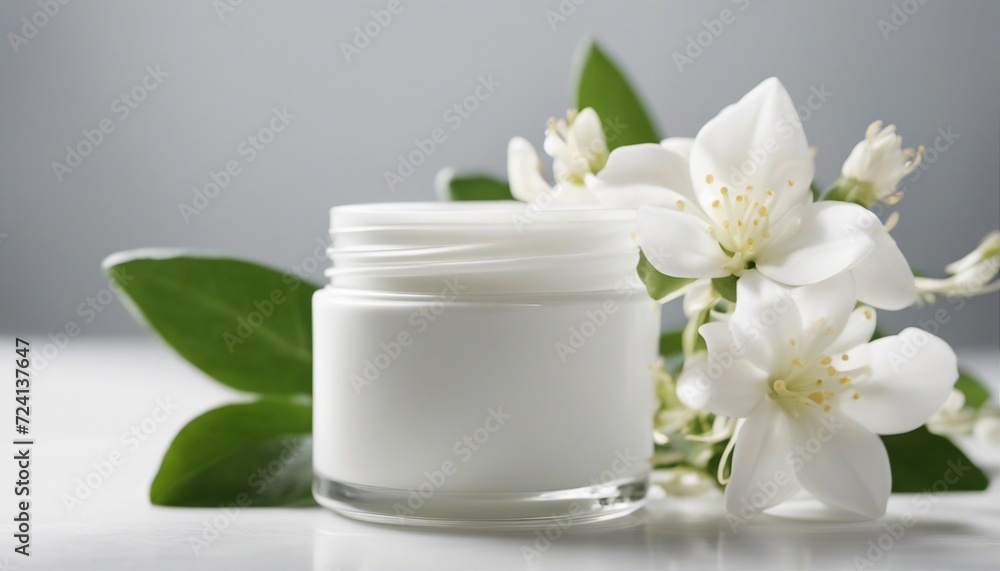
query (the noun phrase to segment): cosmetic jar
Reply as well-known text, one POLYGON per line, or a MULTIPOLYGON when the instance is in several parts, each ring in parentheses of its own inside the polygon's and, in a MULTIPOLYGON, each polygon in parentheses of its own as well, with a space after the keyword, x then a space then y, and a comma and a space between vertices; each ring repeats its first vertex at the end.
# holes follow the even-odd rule
POLYGON ((394 203, 335 207, 331 211, 330 282, 313 297, 314 498, 321 504, 353 518, 388 523, 470 526, 535 526, 553 521, 571 523, 609 519, 638 509, 645 498, 650 467, 654 397, 651 368, 657 357, 659 308, 647 295, 635 272, 639 254, 634 237, 635 211, 583 207, 549 209, 518 202, 394 203))

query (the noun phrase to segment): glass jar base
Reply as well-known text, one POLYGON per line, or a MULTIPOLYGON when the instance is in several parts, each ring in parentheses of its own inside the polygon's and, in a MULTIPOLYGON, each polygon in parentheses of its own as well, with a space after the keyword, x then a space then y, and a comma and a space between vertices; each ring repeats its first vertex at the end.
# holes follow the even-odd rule
POLYGON ((648 489, 648 477, 635 477, 574 489, 534 493, 449 493, 437 491, 423 493, 413 490, 403 490, 346 484, 314 475, 313 496, 319 504, 349 518, 384 524, 451 527, 506 528, 535 528, 555 523, 561 527, 605 521, 632 513, 644 505, 648 489))

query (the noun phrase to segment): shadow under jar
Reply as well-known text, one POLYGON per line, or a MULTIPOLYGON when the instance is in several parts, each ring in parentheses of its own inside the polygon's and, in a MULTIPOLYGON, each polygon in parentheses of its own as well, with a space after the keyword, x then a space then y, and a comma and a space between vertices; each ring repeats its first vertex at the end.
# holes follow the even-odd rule
POLYGON ((474 526, 534 526, 555 521, 574 523, 608 519, 635 511, 645 499, 650 468, 654 398, 650 369, 657 356, 659 307, 649 299, 635 273, 639 250, 633 238, 635 211, 578 207, 552 210, 515 202, 464 202, 456 203, 405 203, 343 206, 331 209, 330 283, 313 296, 314 497, 321 504, 353 518, 386 523, 474 526))

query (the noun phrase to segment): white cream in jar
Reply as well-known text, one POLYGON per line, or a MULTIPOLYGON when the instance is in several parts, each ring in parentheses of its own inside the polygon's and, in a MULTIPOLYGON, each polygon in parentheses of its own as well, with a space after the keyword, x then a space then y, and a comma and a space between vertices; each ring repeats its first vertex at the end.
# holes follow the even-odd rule
POLYGON ((645 497, 652 443, 653 392, 650 369, 656 358, 660 313, 634 274, 639 252, 633 237, 635 212, 582 207, 546 210, 514 201, 355 205, 331 209, 330 284, 315 294, 313 302, 314 496, 322 504, 350 516, 373 521, 465 525, 533 525, 550 520, 580 521, 604 519, 633 511, 645 497))

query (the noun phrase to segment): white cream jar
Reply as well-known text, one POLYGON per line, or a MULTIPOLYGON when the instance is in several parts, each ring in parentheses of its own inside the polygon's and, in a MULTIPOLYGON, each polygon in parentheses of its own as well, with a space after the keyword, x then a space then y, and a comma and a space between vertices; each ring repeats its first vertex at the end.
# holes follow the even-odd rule
POLYGON ((369 521, 469 525, 533 525, 554 520, 570 522, 600 520, 634 511, 645 497, 652 444, 653 387, 649 368, 656 359, 660 313, 634 274, 639 250, 631 236, 636 217, 633 211, 586 208, 540 210, 516 201, 355 205, 331 209, 330 284, 315 294, 313 302, 314 495, 319 503, 349 516, 369 521))

